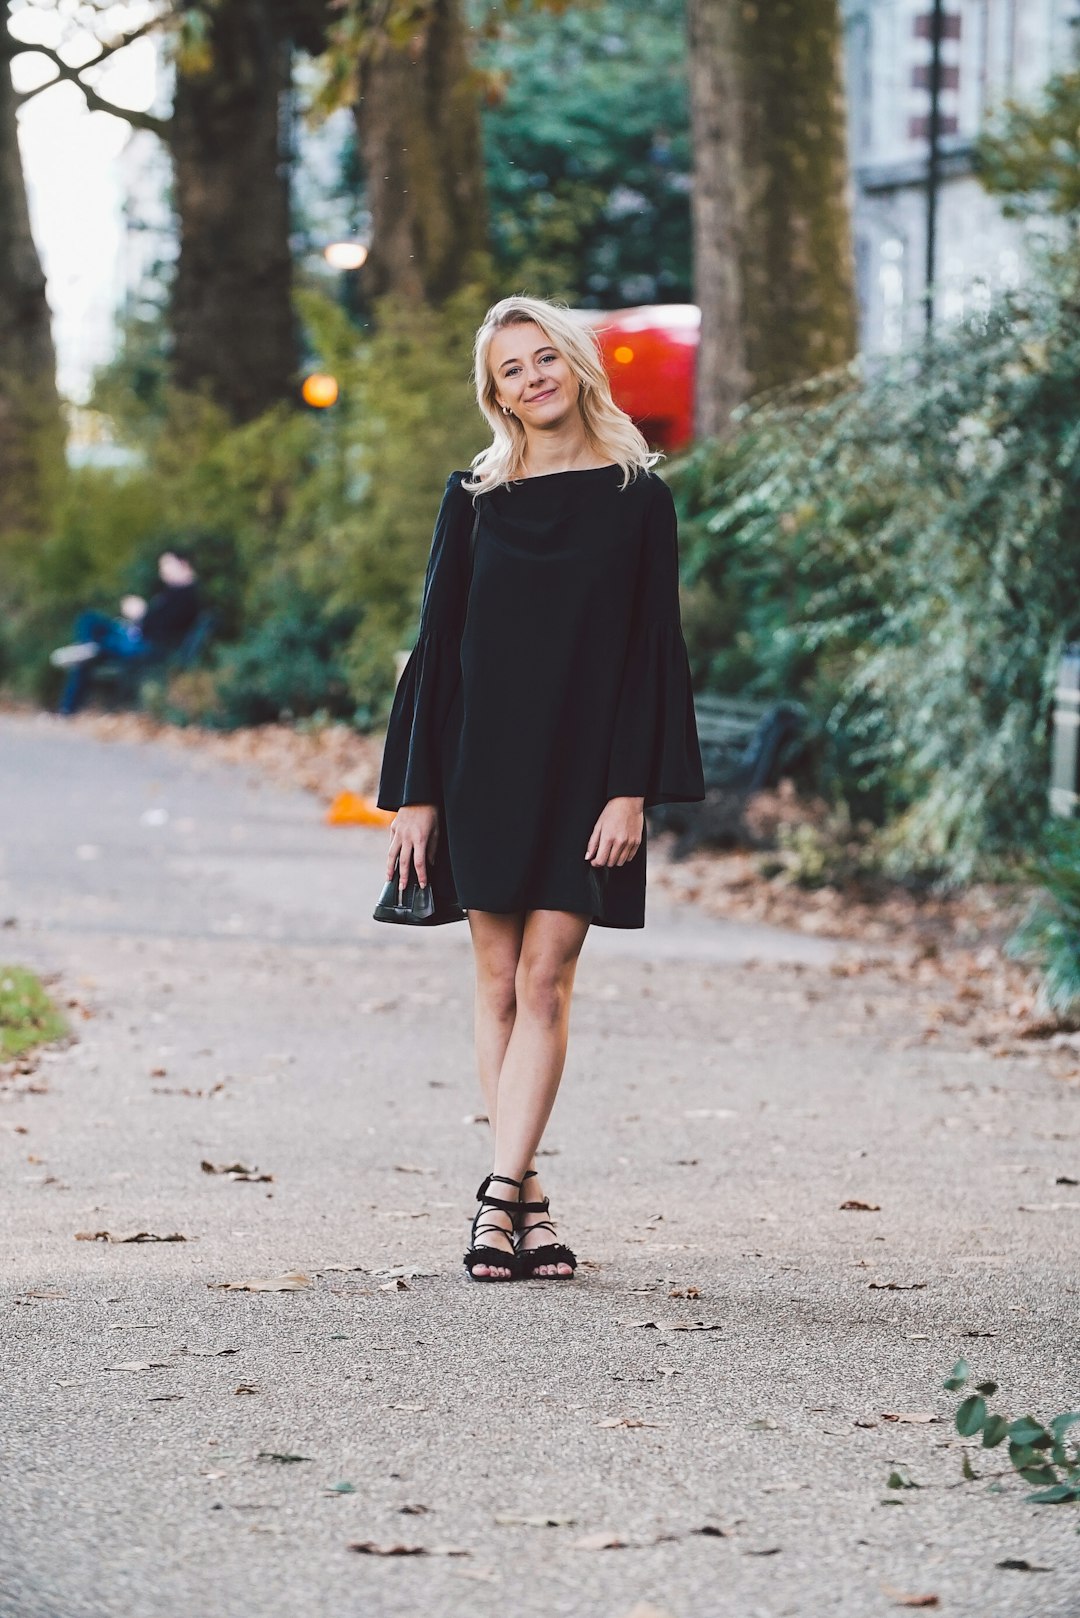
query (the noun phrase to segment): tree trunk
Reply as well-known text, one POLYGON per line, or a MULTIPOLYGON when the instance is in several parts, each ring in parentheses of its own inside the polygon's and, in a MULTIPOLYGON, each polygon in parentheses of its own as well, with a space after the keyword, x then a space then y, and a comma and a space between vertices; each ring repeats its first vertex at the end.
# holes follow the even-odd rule
POLYGON ((688 0, 690 83, 695 160, 694 191, 695 287, 703 319, 697 371, 697 432, 706 438, 727 431, 734 407, 753 393, 806 378, 848 360, 856 350, 857 332, 842 77, 839 0, 688 0))
POLYGON ((479 109, 470 74, 460 0, 434 0, 429 22, 403 48, 384 39, 373 42, 361 76, 361 93, 356 110, 358 140, 366 175, 372 226, 371 253, 363 272, 365 292, 372 297, 392 292, 412 302, 437 304, 469 279, 486 247, 486 218, 479 109))
POLYGON ((10 47, 6 28, 0 34, 0 538, 40 533, 47 523, 52 497, 57 493, 63 460, 64 434, 55 377, 55 358, 44 276, 32 234, 17 133, 16 102, 10 75, 10 47))
POLYGON ((289 160, 281 113, 290 84, 291 53, 287 35, 270 0, 222 0, 209 11, 209 64, 202 69, 179 64, 170 133, 181 243, 171 306, 174 381, 180 389, 206 392, 237 421, 246 421, 294 393, 299 360, 297 327, 292 306, 289 160))

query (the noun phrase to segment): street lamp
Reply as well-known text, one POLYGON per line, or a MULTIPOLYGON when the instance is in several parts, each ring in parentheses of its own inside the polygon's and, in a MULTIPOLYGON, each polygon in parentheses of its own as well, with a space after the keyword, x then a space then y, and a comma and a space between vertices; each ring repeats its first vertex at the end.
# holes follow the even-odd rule
POLYGON ((323 251, 323 256, 328 265, 334 270, 346 272, 359 270, 368 259, 369 249, 364 243, 353 240, 340 240, 328 244, 323 251))

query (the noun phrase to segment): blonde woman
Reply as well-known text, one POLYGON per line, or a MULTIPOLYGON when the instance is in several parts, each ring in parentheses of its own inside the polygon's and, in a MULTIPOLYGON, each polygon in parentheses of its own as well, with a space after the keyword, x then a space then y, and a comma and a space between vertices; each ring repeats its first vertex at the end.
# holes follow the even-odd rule
POLYGON ((516 295, 491 307, 475 339, 475 392, 494 439, 466 471, 451 473, 435 526, 415 648, 398 684, 388 725, 378 803, 394 810, 386 879, 431 881, 438 901, 457 901, 467 913, 476 965, 475 1032, 477 1063, 493 1137, 493 1169, 481 1185, 465 1265, 474 1280, 573 1276, 578 1261, 556 1232, 534 1162, 564 1070, 575 968, 590 925, 633 929, 644 926, 646 837, 643 811, 654 804, 703 799, 702 770, 679 607, 676 515, 669 489, 651 469, 658 459, 628 416, 615 405, 594 339, 563 307, 516 295))

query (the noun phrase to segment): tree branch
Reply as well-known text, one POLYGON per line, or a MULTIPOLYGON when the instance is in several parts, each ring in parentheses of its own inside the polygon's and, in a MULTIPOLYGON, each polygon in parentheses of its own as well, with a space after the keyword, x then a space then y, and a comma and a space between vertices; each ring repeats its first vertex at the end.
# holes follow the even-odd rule
POLYGON ((44 56, 56 68, 56 77, 31 90, 20 93, 16 99, 19 107, 63 80, 75 84, 83 94, 88 110, 105 112, 121 118, 133 127, 150 131, 165 139, 170 121, 151 114, 121 107, 111 102, 82 80, 81 75, 150 31, 157 24, 155 19, 102 48, 95 58, 78 66, 68 65, 55 49, 39 43, 12 42, 12 54, 36 53, 44 56))

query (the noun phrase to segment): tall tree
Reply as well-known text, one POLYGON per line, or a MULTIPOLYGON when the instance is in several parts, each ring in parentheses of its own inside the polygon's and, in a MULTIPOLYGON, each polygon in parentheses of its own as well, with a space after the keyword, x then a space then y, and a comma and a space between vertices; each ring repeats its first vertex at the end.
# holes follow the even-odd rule
POLYGON ((62 457, 63 433, 55 377, 55 360, 45 279, 32 234, 17 132, 17 98, 11 81, 11 60, 17 48, 7 31, 6 14, 0 33, 0 537, 38 532, 47 518, 50 487, 62 457))
POLYGON ((460 0, 423 0, 397 9, 403 14, 378 27, 367 21, 357 61, 355 115, 372 222, 372 251, 364 272, 366 290, 373 298, 390 291, 414 304, 438 304, 469 279, 487 245, 487 219, 477 87, 470 69, 467 34, 460 0))
POLYGON ((288 132, 282 128, 282 112, 291 83, 292 41, 289 20, 271 0, 219 0, 206 14, 205 50, 179 60, 168 139, 173 162, 180 243, 171 303, 174 382, 183 390, 208 392, 236 421, 250 420, 294 391, 299 360, 298 337, 292 305, 288 132))
POLYGON ((849 205, 838 0, 688 0, 689 64, 694 161, 693 219, 696 299, 703 311, 697 374, 697 431, 704 437, 726 432, 734 409, 750 394, 805 378, 848 360, 856 349, 856 312, 849 205))
POLYGON ((76 83, 91 109, 111 112, 137 128, 153 130, 167 145, 173 161, 180 245, 170 311, 174 380, 183 389, 208 393, 234 420, 245 421, 293 393, 299 354, 293 309, 290 240, 288 99, 293 45, 317 51, 322 45, 323 0, 215 0, 210 4, 167 9, 132 32, 101 41, 93 60, 73 67, 59 51, 32 43, 17 48, 37 51, 52 61, 57 77, 30 94, 40 94, 60 79, 76 83), (86 81, 84 74, 156 26, 175 34, 176 87, 171 115, 162 117, 117 106, 86 81))

